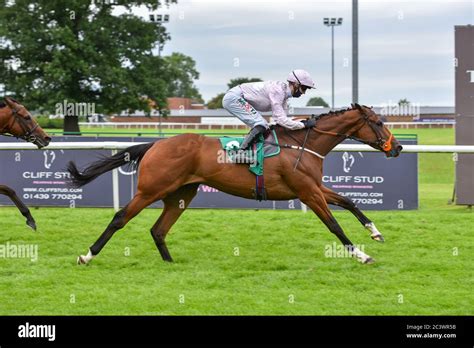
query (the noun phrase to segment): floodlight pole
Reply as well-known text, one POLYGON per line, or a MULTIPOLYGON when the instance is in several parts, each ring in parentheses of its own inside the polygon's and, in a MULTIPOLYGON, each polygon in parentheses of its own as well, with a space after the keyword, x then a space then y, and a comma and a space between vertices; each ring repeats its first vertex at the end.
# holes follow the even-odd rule
POLYGON ((331 25, 331 44, 332 48, 331 52, 332 68, 332 102, 331 104, 333 111, 335 107, 334 97, 335 93, 334 80, 334 25, 331 25))
POLYGON ((341 25, 343 20, 344 19, 340 17, 338 18, 324 18, 324 25, 331 27, 331 68, 332 74, 331 72, 332 80, 332 98, 331 107, 334 111, 335 105, 335 87, 334 56, 334 27, 337 25, 341 25))
POLYGON ((353 0, 352 5, 352 103, 358 103, 359 96, 358 85, 358 25, 358 0, 353 0))
MULTIPOLYGON (((161 15, 156 17, 156 22, 155 19, 155 15, 153 14, 149 14, 150 22, 156 23, 164 26, 165 23, 169 23, 169 15, 167 14, 162 17, 161 15)), ((161 138, 163 134, 162 129, 162 113, 160 110, 159 115, 159 135, 161 138)), ((158 41, 158 57, 161 57, 161 52, 164 47, 164 42, 160 42, 162 40, 158 41)), ((169 6, 170 0, 166 0, 167 7, 169 8, 169 6)), ((172 3, 176 4, 178 2, 175 0, 171 0, 171 4, 172 3)), ((152 51, 153 53, 153 48, 152 51)))

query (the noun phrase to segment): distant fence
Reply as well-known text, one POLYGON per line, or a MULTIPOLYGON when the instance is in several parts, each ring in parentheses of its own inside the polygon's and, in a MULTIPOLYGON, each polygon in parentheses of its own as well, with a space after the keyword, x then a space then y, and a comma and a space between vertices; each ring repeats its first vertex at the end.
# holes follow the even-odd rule
POLYGON ((133 129, 141 128, 142 129, 160 129, 160 127, 163 129, 202 129, 206 130, 219 129, 240 129, 244 130, 248 128, 247 126, 241 123, 237 124, 209 123, 210 124, 196 123, 188 123, 162 122, 161 124, 158 122, 105 122, 97 123, 79 122, 80 127, 103 128, 110 127, 114 128, 133 129))
MULTIPOLYGON (((240 129, 244 130, 248 128, 247 126, 242 124, 206 123, 193 123, 161 122, 163 123, 155 122, 102 122, 98 123, 90 122, 79 122, 80 127, 101 128, 111 127, 115 128, 134 129, 138 128, 147 129, 169 129, 202 129, 206 130, 219 129, 240 129)), ((453 122, 448 122, 444 121, 442 122, 386 122, 385 124, 389 129, 400 128, 453 128, 456 124, 453 122)))
POLYGON ((455 126, 455 122, 448 122, 444 121, 442 122, 386 122, 385 124, 389 129, 400 128, 454 128, 455 126))

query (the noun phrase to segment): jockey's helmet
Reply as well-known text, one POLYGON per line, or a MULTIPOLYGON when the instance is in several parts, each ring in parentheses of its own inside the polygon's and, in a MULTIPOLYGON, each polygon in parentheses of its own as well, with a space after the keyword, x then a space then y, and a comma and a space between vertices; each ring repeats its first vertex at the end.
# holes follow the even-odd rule
POLYGON ((295 83, 297 83, 308 88, 315 88, 315 84, 312 78, 308 72, 304 70, 300 69, 294 69, 288 76, 287 81, 295 83))

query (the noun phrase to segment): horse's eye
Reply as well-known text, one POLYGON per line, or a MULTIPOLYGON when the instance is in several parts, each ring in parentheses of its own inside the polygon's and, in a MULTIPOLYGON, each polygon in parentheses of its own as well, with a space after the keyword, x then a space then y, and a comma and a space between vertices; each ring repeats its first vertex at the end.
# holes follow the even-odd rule
POLYGON ((382 127, 384 125, 382 121, 380 120, 376 122, 376 125, 382 127))
POLYGON ((27 115, 23 117, 27 120, 31 120, 31 119, 30 115, 27 115))

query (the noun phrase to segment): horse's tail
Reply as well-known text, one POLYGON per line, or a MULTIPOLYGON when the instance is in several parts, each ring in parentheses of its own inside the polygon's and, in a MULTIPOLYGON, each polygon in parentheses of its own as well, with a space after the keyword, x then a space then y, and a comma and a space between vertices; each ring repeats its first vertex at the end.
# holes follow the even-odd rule
POLYGON ((82 187, 95 179, 99 176, 109 171, 127 164, 134 169, 137 169, 140 162, 146 152, 153 146, 154 142, 150 142, 150 143, 135 145, 125 149, 112 156, 105 157, 93 163, 87 167, 81 172, 78 170, 76 164, 72 161, 68 162, 67 169, 70 174, 70 184, 74 187, 82 187))

